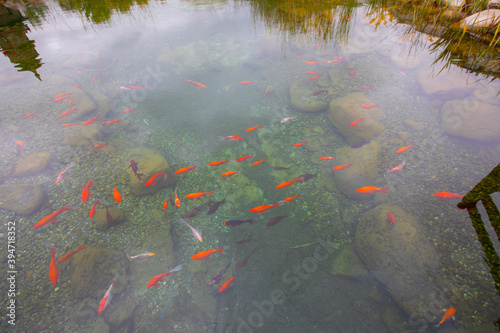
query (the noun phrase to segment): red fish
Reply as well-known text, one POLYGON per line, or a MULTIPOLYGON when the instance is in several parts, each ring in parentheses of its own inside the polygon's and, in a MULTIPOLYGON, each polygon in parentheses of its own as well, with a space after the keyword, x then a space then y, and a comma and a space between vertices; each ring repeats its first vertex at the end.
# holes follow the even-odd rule
POLYGON ((373 186, 366 186, 356 190, 356 192, 366 194, 371 194, 376 192, 387 193, 387 190, 390 188, 380 188, 373 186))
POLYGON ((99 149, 105 146, 109 145, 109 142, 105 142, 107 143, 103 143, 95 146, 91 149, 99 149))
POLYGON ((152 286, 159 287, 160 286, 160 282, 163 282, 164 277, 169 276, 171 273, 182 270, 183 266, 181 265, 179 265, 177 266, 169 272, 157 275, 151 279, 147 286, 147 288, 149 288, 154 287, 152 286))
POLYGON ((231 282, 236 278, 236 274, 235 274, 230 278, 220 287, 219 292, 222 292, 226 290, 230 287, 231 287, 231 282))
POLYGON ((229 171, 224 173, 220 176, 225 177, 229 177, 233 175, 238 173, 238 171, 229 171))
POLYGON ((92 179, 88 184, 84 186, 84 188, 82 192, 82 199, 85 203, 90 198, 91 194, 89 189, 94 183, 92 179))
POLYGON ((72 104, 72 100, 71 98, 68 102, 68 105, 71 106, 72 104))
POLYGON ((268 227, 269 227, 273 226, 277 224, 282 220, 287 217, 288 217, 288 215, 285 215, 281 216, 277 216, 270 219, 266 225, 268 227))
POLYGON ((251 155, 247 156, 241 157, 236 160, 236 162, 240 162, 246 160, 255 156, 256 155, 251 155))
POLYGON ((75 255, 86 248, 86 246, 87 245, 83 244, 76 249, 76 250, 69 252, 59 259, 57 262, 58 263, 62 262, 65 263, 69 260, 73 260, 75 255))
POLYGON ((415 146, 411 145, 410 146, 406 146, 398 149, 396 152, 396 153, 401 154, 399 153, 403 153, 409 149, 415 146))
POLYGON ((258 206, 251 209, 250 212, 260 214, 264 213, 268 210, 272 208, 281 206, 286 202, 282 201, 277 202, 279 203, 274 204, 258 206))
POLYGON ((194 192, 196 193, 192 193, 185 196, 186 199, 195 200, 193 199, 201 200, 201 198, 206 196, 209 195, 213 195, 214 192, 194 192))
POLYGON ((46 225, 51 223, 55 223, 57 222, 56 217, 62 213, 66 211, 72 210, 72 208, 68 205, 66 205, 64 206, 58 210, 50 214, 44 218, 42 219, 33 227, 34 229, 45 226, 46 225))
POLYGON ((57 184, 63 180, 64 180, 65 174, 66 172, 74 166, 77 164, 73 161, 60 173, 56 179, 55 184, 57 184))
POLYGON ((308 143, 308 141, 306 141, 302 142, 293 144, 293 146, 298 147, 302 146, 308 143))
POLYGON ((78 89, 82 89, 81 88, 79 85, 75 84, 74 83, 74 87, 78 89))
POLYGON ((102 125, 106 125, 114 123, 120 123, 121 121, 121 119, 113 119, 115 120, 111 120, 103 122, 102 121, 102 125))
POLYGON ((301 196, 300 193, 292 197, 291 197, 286 198, 282 201, 289 202, 298 198, 301 196))
POLYGON ((434 196, 440 198, 447 200, 456 199, 460 199, 464 197, 461 195, 449 192, 437 192, 439 193, 435 193, 434 196))
POLYGON ((175 202, 175 203, 178 208, 179 206, 180 208, 181 204, 180 200, 177 194, 177 186, 174 192, 175 202))
POLYGON ((303 182, 303 179, 299 178, 295 178, 295 179, 282 183, 276 186, 277 189, 288 187, 293 185, 294 183, 299 182, 303 182))
POLYGON ((455 320, 454 314, 456 313, 456 309, 452 307, 450 308, 445 310, 445 312, 442 317, 441 321, 436 325, 435 326, 435 327, 439 327, 441 324, 450 319, 455 320))
POLYGON ((124 113, 126 113, 137 110, 135 109, 128 109, 121 112, 124 113))
POLYGON ((98 314, 101 315, 103 311, 107 308, 110 303, 112 296, 111 292, 113 288, 115 281, 115 279, 113 279, 113 280, 108 290, 107 290, 100 303, 98 311, 98 314))
POLYGON ((360 87, 361 90, 366 91, 370 90, 373 88, 371 87, 360 87))
POLYGON ((388 212, 387 216, 387 220, 394 226, 396 225, 396 223, 394 215, 390 212, 388 212))
POLYGON ((238 141, 243 139, 242 137, 238 136, 228 136, 224 137, 218 137, 222 140, 229 140, 238 141))
POLYGON ((130 86, 127 88, 134 90, 139 90, 143 91, 141 90, 146 90, 146 88, 141 86, 130 86))
POLYGON ((255 252, 257 249, 257 247, 255 247, 251 252, 251 253, 241 260, 236 263, 235 266, 235 270, 239 269, 245 266, 250 258, 255 252))
POLYGON ((324 156, 320 157, 321 160, 332 160, 336 159, 336 157, 324 156))
POLYGON ((58 281, 59 273, 58 267, 57 263, 55 259, 56 252, 54 248, 51 248, 51 259, 49 267, 49 275, 52 285, 56 285, 58 281))
POLYGON ((354 162, 349 163, 351 164, 344 165, 340 165, 336 167, 335 167, 331 170, 336 171, 342 170, 351 166, 352 166, 352 163, 354 162))
POLYGON ((196 166, 188 166, 183 168, 182 168, 176 171, 175 174, 184 174, 192 170, 194 170, 198 167, 196 166))
POLYGON ((254 131, 263 127, 263 125, 259 125, 261 126, 255 126, 247 129, 244 131, 249 132, 254 131))
POLYGON ((381 106, 378 104, 370 104, 362 106, 362 108, 367 109, 368 109, 372 108, 377 107, 377 108, 381 106))
POLYGON ((263 159, 253 163, 252 162, 252 166, 255 166, 260 164, 269 158, 267 158, 267 157, 263 159))
POLYGON ((89 120, 84 123, 83 126, 87 126, 93 124, 98 120, 99 120, 99 115, 96 116, 96 117, 89 120))
POLYGON ((66 99, 70 98, 70 96, 63 96, 65 97, 61 97, 54 100, 53 102, 60 102, 66 99))
POLYGON ((38 111, 31 113, 24 116, 24 118, 27 118, 32 116, 38 114, 38 111))
POLYGON ((56 95, 55 94, 54 98, 62 97, 63 96, 70 95, 70 93, 61 93, 56 95))
POLYGON ((100 202, 98 199, 92 206, 90 210, 89 217, 90 218, 91 218, 95 215, 96 211, 96 206, 101 203, 100 202))
POLYGON ((229 162, 233 162, 230 160, 225 160, 221 161, 215 161, 208 164, 210 166, 218 166, 229 162))
POLYGON ((76 125, 81 125, 81 123, 65 123, 67 124, 62 124, 63 127, 75 126, 76 125))
POLYGON ((315 75, 317 76, 314 76, 308 79, 309 81, 318 79, 319 77, 319 75, 315 75))
POLYGON ((206 88, 206 85, 193 81, 186 79, 187 82, 194 86, 198 88, 206 88))
POLYGON ((318 62, 314 61, 316 62, 305 62, 305 64, 312 65, 316 65, 320 63, 318 62))
POLYGON ((390 171, 387 172, 396 172, 401 170, 405 165, 405 161, 403 161, 403 163, 388 170, 390 171))
POLYGON ((167 177, 166 173, 162 172, 160 173, 155 174, 145 183, 145 187, 152 185, 158 184, 157 183, 157 178, 160 176, 162 176, 165 180, 167 177))
POLYGON ((166 195, 163 203, 163 209, 166 210, 168 206, 168 195, 166 195))
POLYGON ((91 81, 94 82, 97 78, 99 76, 95 76, 94 79, 93 77, 91 81))
POLYGON ((265 97, 269 91, 269 88, 266 88, 264 95, 265 97))
POLYGON ((78 108, 77 108, 64 112, 58 116, 60 118, 70 114, 70 113, 74 112, 78 110, 78 108))
POLYGON ((350 127, 354 127, 355 126, 361 121, 367 118, 361 118, 356 120, 350 124, 350 127))
POLYGON ((307 71, 304 73, 315 75, 320 75, 318 73, 311 71, 307 71))
POLYGON ((204 259, 208 259, 213 253, 217 252, 222 254, 223 252, 229 248, 229 246, 225 246, 218 249, 214 249, 208 250, 203 251, 196 254, 191 257, 192 260, 198 260, 203 261, 204 259))
POLYGON ((256 81, 243 81, 239 83, 246 85, 254 83, 256 81))
POLYGON ((120 203, 122 199, 121 196, 120 192, 116 189, 114 185, 113 186, 113 196, 115 201, 119 203, 120 203))

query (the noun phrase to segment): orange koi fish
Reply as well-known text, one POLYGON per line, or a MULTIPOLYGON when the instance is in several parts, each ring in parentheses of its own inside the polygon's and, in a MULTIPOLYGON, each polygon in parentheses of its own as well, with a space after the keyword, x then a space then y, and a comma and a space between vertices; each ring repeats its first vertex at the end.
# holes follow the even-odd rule
POLYGON ((78 89, 82 89, 81 88, 79 85, 75 84, 74 83, 74 87, 78 89))
POLYGON ((215 161, 208 164, 210 166, 219 166, 225 163, 232 162, 231 160, 225 160, 221 161, 215 161))
POLYGON ((255 156, 256 155, 251 155, 247 156, 241 157, 236 160, 236 162, 240 162, 246 160, 255 156))
POLYGON ((174 174, 184 174, 192 170, 194 170, 198 167, 196 166, 188 166, 183 168, 182 168, 176 171, 174 174))
POLYGON ((71 106, 72 104, 72 100, 71 98, 68 102, 68 105, 71 106))
POLYGON ((285 198, 283 201, 288 202, 292 201, 300 197, 301 196, 300 193, 292 197, 285 198))
POLYGON ((62 97, 63 96, 69 95, 72 93, 61 93, 56 95, 55 94, 54 98, 62 97))
POLYGON ((187 82, 194 86, 198 88, 206 88, 206 85, 193 81, 186 79, 187 82))
POLYGON ((152 278, 148 284, 147 287, 148 288, 154 287, 152 286, 158 287, 160 286, 160 282, 163 282, 164 277, 169 276, 171 273, 182 270, 183 266, 182 265, 178 265, 170 271, 166 273, 160 274, 152 278))
POLYGON ((394 215, 390 212, 388 212, 387 216, 387 220, 394 226, 396 225, 396 223, 394 215))
POLYGON ((281 206, 286 202, 284 201, 279 201, 278 203, 274 204, 258 206, 251 209, 250 212, 260 214, 264 213, 268 210, 272 208, 281 206))
POLYGON ((263 127, 263 125, 259 125, 261 126, 256 126, 246 129, 245 132, 249 132, 254 131, 263 127))
POLYGON ((135 109, 128 109, 121 112, 124 113, 126 113, 137 110, 135 109))
POLYGON ((77 108, 64 112, 58 116, 60 118, 70 114, 70 113, 74 112, 78 110, 78 108, 77 108))
POLYGON ((65 263, 69 260, 73 260, 75 255, 86 248, 86 246, 87 245, 83 244, 76 249, 76 250, 69 252, 59 259, 57 262, 58 263, 62 262, 65 263))
POLYGON ((75 126, 76 125, 81 125, 81 123, 65 123, 67 124, 62 124, 63 127, 75 126))
POLYGON ((362 108, 367 109, 373 108, 375 107, 379 108, 381 106, 378 104, 370 104, 362 106, 362 108))
POLYGON ((45 226, 46 225, 51 223, 55 223, 57 222, 56 217, 62 213, 66 211, 72 210, 73 209, 69 206, 71 205, 66 205, 64 206, 58 210, 50 214, 44 218, 42 219, 33 227, 34 229, 45 226))
POLYGON ((361 121, 367 118, 361 118, 356 120, 350 124, 350 127, 354 127, 355 126, 361 121))
POLYGON ((93 77, 91 81, 94 82, 97 78, 99 76, 95 76, 94 79, 93 77))
POLYGON ((353 77, 355 77, 357 73, 355 72, 350 71, 350 75, 353 77))
POLYGON ((109 142, 105 142, 107 143, 103 143, 95 146, 91 149, 99 149, 105 146, 109 145, 109 142))
POLYGON ((231 177, 233 175, 238 173, 238 171, 229 171, 224 173, 220 176, 225 177, 231 177))
POLYGON ((445 311, 440 322, 436 325, 435 326, 435 327, 439 327, 441 324, 450 319, 455 320, 454 314, 456 313, 456 309, 452 307, 450 308, 445 310, 445 311))
POLYGON ((266 88, 264 95, 265 97, 269 91, 269 88, 266 88))
POLYGON ((403 161, 403 163, 388 170, 390 171, 387 172, 397 172, 401 170, 405 165, 405 161, 403 161))
POLYGON ((185 196, 186 199, 195 200, 193 199, 201 200, 201 196, 202 197, 209 195, 213 195, 214 192, 194 192, 196 193, 192 193, 185 196))
POLYGON ((437 192, 439 193, 435 193, 434 196, 443 199, 447 200, 456 199, 460 199, 464 197, 461 195, 449 192, 437 192))
POLYGON ((304 73, 315 75, 320 75, 318 73, 311 71, 307 71, 304 73))
POLYGON ((231 287, 231 282, 236 278, 236 274, 235 274, 230 278, 220 287, 219 292, 222 292, 226 290, 230 287, 231 287))
POLYGON ((163 204, 163 209, 166 210, 168 206, 168 193, 165 197, 163 204))
POLYGON ((52 101, 54 102, 60 102, 66 99, 70 98, 70 96, 65 96, 63 97, 58 98, 54 100, 52 101))
POLYGON ((100 202, 98 199, 92 206, 89 213, 89 218, 91 218, 95 215, 96 211, 96 206, 101 203, 100 202))
POLYGON ((122 199, 121 196, 120 192, 116 189, 114 185, 113 186, 113 196, 115 201, 119 203, 120 203, 122 199))
POLYGON ((27 118, 32 116, 38 114, 38 111, 31 113, 24 116, 23 118, 27 118))
POLYGON ((24 146, 24 142, 23 141, 19 141, 13 140, 18 146, 24 146))
POLYGON ((267 157, 263 159, 253 163, 250 165, 254 166, 258 165, 267 160, 268 159, 267 157))
POLYGON ((309 81, 318 79, 319 77, 319 75, 315 75, 317 76, 314 76, 308 79, 309 81))
POLYGON ((191 257, 192 260, 198 260, 203 261, 204 259, 208 259, 210 256, 211 255, 216 252, 223 254, 224 251, 230 248, 228 247, 230 246, 225 246, 218 249, 213 249, 200 252, 196 254, 191 257))
POLYGON ((246 85, 251 84, 256 82, 254 81, 243 81, 239 83, 246 85))
POLYGON ((308 143, 308 141, 304 141, 306 142, 302 142, 293 144, 293 146, 298 147, 302 146, 308 143))
POLYGON ((82 201, 87 202, 91 195, 89 188, 94 184, 93 180, 91 180, 88 184, 84 186, 84 188, 82 192, 82 201))
POLYGON ((366 194, 371 194, 376 192, 387 193, 388 187, 386 188, 380 188, 373 186, 366 186, 356 190, 356 192, 366 194))
POLYGON ((335 167, 331 170, 336 171, 342 170, 351 166, 352 166, 352 163, 354 162, 349 163, 351 164, 344 165, 340 165, 336 167, 335 167))
POLYGON ((49 267, 49 277, 51 281, 52 285, 56 285, 58 281, 59 273, 57 262, 56 263, 55 257, 56 253, 55 248, 51 248, 51 259, 49 267))
POLYGON ((87 126, 92 124, 96 122, 98 119, 99 121, 99 115, 98 115, 94 118, 90 119, 83 124, 83 126, 87 126))
POLYGON ((238 141, 243 139, 242 137, 238 136, 228 136, 224 137, 222 136, 220 137, 219 138, 219 139, 224 140, 229 140, 238 141))
POLYGON ((316 61, 314 62, 305 62, 305 64, 312 65, 316 65, 320 63, 316 61))
POLYGON ((115 120, 111 120, 103 122, 102 121, 102 125, 106 125, 114 123, 120 123, 121 121, 121 119, 113 119, 115 120))
POLYGON ((371 87, 360 87, 361 90, 366 91, 370 90, 373 88, 371 87))
POLYGON ((98 314, 101 315, 103 311, 107 308, 110 303, 112 296, 111 292, 113 288, 115 281, 115 279, 113 279, 111 284, 108 290, 107 290, 100 303, 98 311, 98 314))
POLYGON ((320 157, 321 160, 332 160, 336 159, 336 157, 324 156, 320 157))
POLYGON ((397 154, 403 153, 409 149, 415 146, 413 145, 409 145, 411 146, 406 146, 398 149, 396 152, 397 153, 399 153, 397 154))
POLYGON ((303 182, 303 179, 299 178, 295 178, 295 179, 282 183, 276 186, 277 189, 288 187, 292 185, 296 182, 303 182))
POLYGON ((163 179, 166 179, 167 177, 166 173, 162 172, 160 173, 155 174, 145 183, 145 187, 152 185, 158 184, 157 183, 157 178, 162 175, 163 179))
POLYGON ((181 204, 180 200, 177 194, 177 186, 174 192, 175 202, 175 203, 178 208, 179 206, 180 208, 181 204))
POLYGON ((134 90, 142 90, 140 91, 146 90, 146 88, 141 86, 130 86, 127 88, 134 90))

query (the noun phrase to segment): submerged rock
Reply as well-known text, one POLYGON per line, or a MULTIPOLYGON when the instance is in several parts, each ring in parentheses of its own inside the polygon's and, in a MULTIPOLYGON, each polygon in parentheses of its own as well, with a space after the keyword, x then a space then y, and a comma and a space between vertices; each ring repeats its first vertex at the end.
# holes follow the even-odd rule
POLYGON ((124 167, 129 177, 129 183, 133 193, 137 196, 155 193, 157 191, 165 187, 175 185, 175 175, 165 158, 158 152, 152 149, 146 148, 135 148, 126 152, 126 155, 129 156, 124 167), (157 183, 154 185, 145 186, 145 184, 154 174, 164 172, 165 172, 167 176, 166 180, 161 176, 157 178, 157 183), (142 175, 140 181, 129 166, 130 164, 130 160, 135 160, 138 166, 138 173, 144 173, 148 175, 142 175))
POLYGON ((97 209, 95 214, 93 218, 95 228, 98 230, 105 230, 116 224, 120 223, 124 221, 124 215, 123 211, 119 208, 115 207, 109 207, 108 210, 112 218, 111 224, 108 223, 107 219, 107 215, 106 208, 97 209))
POLYGON ((49 164, 51 160, 51 156, 50 152, 41 152, 39 153, 31 154, 23 157, 17 161, 14 167, 14 172, 12 177, 27 176, 34 175, 39 173, 43 171, 48 164, 49 164))
POLYGON ((357 225, 354 244, 359 257, 371 272, 386 288, 398 305, 409 314, 420 314, 420 309, 425 309, 436 298, 438 287, 431 283, 433 273, 439 268, 439 259, 435 248, 426 238, 424 230, 416 219, 397 206, 389 204, 381 204, 363 215, 357 225), (395 216, 396 226, 392 225, 386 218, 389 211, 395 216))
POLYGON ((467 81, 467 75, 465 75, 458 69, 448 71, 444 71, 437 75, 430 69, 419 72, 418 77, 418 82, 426 94, 434 94, 438 93, 443 94, 448 93, 457 96, 463 95, 470 87, 467 81))
POLYGON ((348 164, 352 162, 351 166, 342 170, 332 171, 339 191, 350 198, 361 200, 372 196, 356 192, 357 189, 366 186, 374 185, 377 176, 381 170, 379 154, 381 147, 379 143, 373 141, 368 144, 356 149, 348 147, 344 147, 339 149, 335 152, 335 156, 341 157, 343 162, 337 164, 348 164))
POLYGON ((315 85, 312 91, 311 86, 305 79, 299 79, 292 83, 290 89, 290 93, 291 103, 292 107, 299 111, 306 112, 320 112, 326 110, 329 102, 331 98, 328 97, 328 92, 322 93, 317 96, 312 96, 316 91, 323 90, 315 85))
POLYGON ((330 104, 328 116, 333 125, 347 140, 351 144, 361 141, 371 140, 385 130, 385 126, 377 120, 383 119, 383 112, 378 108, 365 109, 361 107, 372 103, 363 93, 354 93, 342 98, 334 100, 330 104), (360 118, 366 118, 353 127, 350 127, 351 123, 360 118))
POLYGON ((65 136, 63 142, 65 144, 73 146, 76 145, 90 145, 96 142, 100 139, 102 126, 101 123, 96 123, 91 125, 83 127, 79 126, 75 132, 75 128, 65 128, 65 136))
POLYGON ((130 264, 129 260, 124 252, 113 249, 109 249, 93 247, 87 247, 83 253, 71 261, 73 271, 70 284, 74 297, 78 298, 93 297, 101 298, 110 286, 113 279, 117 278, 112 291, 113 294, 121 293, 129 281, 127 273, 130 264))
POLYGON ((500 139, 500 107, 477 101, 463 100, 452 100, 445 103, 441 109, 441 127, 446 134, 485 142, 494 142, 500 139))
POLYGON ((361 278, 367 276, 368 272, 364 264, 360 260, 357 256, 355 249, 351 246, 347 246, 342 249, 340 253, 335 259, 332 266, 331 271, 330 271, 332 275, 337 275, 347 277, 361 278))
POLYGON ((43 202, 43 192, 40 186, 35 184, 5 184, 0 186, 0 208, 10 210, 19 214, 31 214, 39 208, 43 202))

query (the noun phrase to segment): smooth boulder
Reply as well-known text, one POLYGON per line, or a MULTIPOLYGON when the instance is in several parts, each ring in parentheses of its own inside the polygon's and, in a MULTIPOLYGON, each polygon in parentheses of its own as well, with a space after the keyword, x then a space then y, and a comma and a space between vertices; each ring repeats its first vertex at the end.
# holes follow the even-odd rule
POLYGON ((16 213, 29 215, 39 209, 39 208, 43 202, 43 192, 40 186, 35 184, 5 184, 0 186, 0 208, 10 210, 16 213))

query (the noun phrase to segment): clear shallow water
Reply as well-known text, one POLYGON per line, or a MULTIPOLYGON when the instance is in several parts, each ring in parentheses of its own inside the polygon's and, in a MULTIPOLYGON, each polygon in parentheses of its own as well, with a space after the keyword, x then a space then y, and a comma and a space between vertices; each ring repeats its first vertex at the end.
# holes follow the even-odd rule
MULTIPOLYGON (((441 318, 443 308, 456 307, 457 322, 442 325, 448 331, 491 331, 499 312, 498 296, 469 215, 455 207, 459 200, 444 201, 432 196, 437 192, 447 191, 465 195, 497 165, 498 144, 455 138, 442 132, 440 110, 446 101, 466 98, 498 106, 498 84, 473 75, 441 73, 438 77, 425 73, 429 69, 439 72, 441 65, 430 66, 436 57, 425 48, 410 45, 405 26, 389 22, 376 28, 362 6, 349 15, 348 39, 320 40, 314 32, 293 35, 265 26, 259 16, 253 16, 247 4, 230 3, 195 5, 183 2, 132 7, 128 14, 114 15, 108 23, 92 25, 78 15, 62 11, 54 5, 40 25, 30 26, 29 37, 44 63, 38 70, 42 82, 29 72, 17 73, 7 57, 1 58, 2 88, 1 137, 5 184, 39 183, 47 200, 32 215, 24 216, 1 210, 5 222, 17 221, 17 327, 24 331, 89 331, 103 324, 95 310, 110 283, 107 272, 92 271, 103 290, 98 296, 75 297, 75 264, 61 264, 57 289, 49 283, 50 247, 55 247, 58 257, 84 243, 90 247, 111 248, 131 254, 149 251, 157 254, 145 262, 130 262, 127 287, 115 295, 102 317, 115 330, 200 332, 259 331, 302 332, 306 330, 345 332, 432 331, 441 318), (408 214, 424 242, 434 249, 439 264, 429 265, 424 290, 418 311, 403 311, 397 282, 375 277, 353 267, 363 267, 354 257, 357 229, 365 213, 382 203, 392 203, 408 214), (318 97, 326 103, 358 91, 375 104, 381 104, 384 132, 370 139, 381 145, 377 161, 366 168, 377 169, 374 185, 391 188, 388 194, 365 200, 350 199, 343 194, 331 168, 349 162, 347 153, 336 150, 350 145, 328 118, 328 112, 300 113, 291 106, 290 85, 299 81, 303 97, 325 88, 332 92, 318 97), (132 148, 151 148, 163 156, 174 170, 197 164, 199 169, 175 178, 183 206, 176 208, 172 202, 174 187, 170 186, 146 196, 133 195, 127 172, 132 148), (84 145, 70 146, 63 141, 80 127, 61 127, 70 117, 57 117, 67 109, 67 102, 53 103, 55 95, 80 88, 107 112, 101 121, 127 118, 131 125, 106 125, 84 145), (212 200, 228 200, 213 216, 202 214, 187 221, 203 231, 203 244, 191 238, 184 226, 172 223, 198 203, 182 199, 187 193, 215 191, 212 200), (51 162, 39 174, 12 178, 11 169, 19 159, 13 139, 25 142, 20 156, 50 151, 51 162), (87 213, 95 199, 123 210, 127 220, 105 231, 96 230, 87 213), (239 261, 256 249, 255 253, 237 275, 231 290, 220 294, 206 283, 229 263, 233 252, 239 261), (75 206, 55 224, 35 230, 33 224, 68 202, 75 206), (153 276, 168 271, 180 263, 185 269, 168 277, 164 286, 147 290, 146 285, 153 276), (249 213, 250 208, 273 203, 300 193, 302 197, 261 215, 249 213), (217 254, 200 264, 190 259, 193 254, 230 244, 227 256, 217 254), (457 86, 435 93, 425 93, 423 81, 433 81, 444 77, 453 77, 438 87, 457 86), (284 189, 275 189, 276 185, 307 173, 319 176, 284 189), (256 154, 250 162, 232 162, 216 168, 207 166, 209 162, 256 154), (255 218, 259 223, 230 228, 223 226, 225 220, 255 218), (82 187, 92 178, 96 183, 88 203, 80 201, 82 187), (77 163, 61 184, 53 184, 56 176, 73 160, 77 163), (289 215, 273 228, 264 226, 272 216, 289 215), (113 318, 113 313, 128 312, 128 319, 121 327, 113 318), (237 142, 220 141, 219 136, 240 135, 245 139, 237 142), (396 175, 385 171, 405 160, 405 168, 396 175), (112 184, 122 193, 123 201, 118 204, 113 201, 112 184), (404 157, 394 154, 396 148, 415 145, 404 157), (226 179, 219 175, 233 169, 241 173, 226 179), (161 211, 165 195, 171 200, 165 213, 161 211), (338 160, 322 162, 320 156, 338 156, 338 160), (193 87, 185 79, 205 84, 206 88, 193 87), (107 141, 110 145, 95 151, 91 147, 107 141), (298 117, 286 124, 279 123, 284 116, 298 117), (244 129, 264 124, 264 128, 248 133, 244 129), (119 87, 140 86, 146 90, 123 90, 119 87), (321 78, 314 80, 305 71, 316 71, 321 78), (257 167, 249 164, 266 157, 270 158, 257 167), (292 147, 293 143, 311 141, 306 147, 292 147), (338 57, 346 60, 328 63, 338 57), (240 245, 233 242, 252 239, 240 245), (256 81, 245 86, 241 81, 256 81)), ((396 239, 405 239, 413 231, 407 223, 385 232, 385 236, 396 241, 383 247, 381 257, 391 257, 396 252, 425 256, 423 243, 409 248, 396 239)), ((393 264, 408 268, 407 281, 419 281, 411 267, 399 261, 393 264)), ((499 250, 493 229, 488 228, 495 250, 499 250)), ((76 121, 85 122, 97 113, 92 112, 76 121)), ((224 281, 232 275, 232 267, 224 277, 224 281)))

